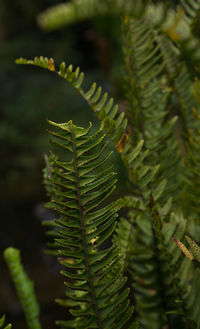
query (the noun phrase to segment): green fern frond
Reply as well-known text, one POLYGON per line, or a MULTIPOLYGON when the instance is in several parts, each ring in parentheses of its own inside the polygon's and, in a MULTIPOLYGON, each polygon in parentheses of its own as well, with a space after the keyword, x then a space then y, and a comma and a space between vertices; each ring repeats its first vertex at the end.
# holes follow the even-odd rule
POLYGON ((192 74, 193 74, 188 66, 188 58, 190 62, 194 61, 194 63, 199 61, 199 45, 197 41, 190 30, 189 36, 184 40, 180 40, 174 41, 165 35, 155 34, 156 41, 162 53, 163 59, 165 63, 165 67, 167 74, 167 79, 171 93, 170 102, 168 106, 170 105, 170 111, 174 116, 174 113, 180 118, 181 124, 179 129, 182 129, 181 135, 182 133, 183 145, 188 138, 187 130, 195 125, 195 123, 192 119, 192 109, 195 105, 194 95, 193 78, 192 74))
MULTIPOLYGON (((152 168, 145 166, 141 157, 145 153, 147 157, 148 151, 142 151, 143 142, 140 142, 128 159, 132 161, 128 166, 134 168, 133 172, 129 174, 131 178, 130 180, 138 193, 134 196, 126 197, 121 200, 121 204, 132 209, 130 213, 131 221, 124 220, 120 222, 115 239, 121 247, 121 260, 125 270, 128 272, 133 281, 133 289, 135 297, 135 308, 138 319, 144 327, 150 328, 148 323, 151 323, 151 328, 154 329, 158 323, 166 323, 173 326, 177 321, 181 322, 183 328, 193 328, 193 324, 185 307, 186 300, 183 300, 183 294, 182 289, 178 282, 176 263, 182 253, 178 252, 175 257, 175 252, 170 250, 171 246, 175 247, 171 241, 173 234, 173 229, 177 229, 177 223, 174 227, 174 218, 170 218, 170 225, 168 225, 168 234, 162 232, 164 228, 166 217, 169 217, 171 205, 171 199, 163 201, 164 190, 166 186, 166 180, 161 181, 156 187, 154 180, 157 182, 158 168, 152 168), (167 315, 159 318, 160 311, 167 315), (179 303, 173 303, 178 295, 179 303), (165 236, 169 237, 165 246, 165 236), (147 171, 150 170, 149 176, 147 171), (172 311, 174 315, 170 315, 172 311)), ((179 222, 183 222, 182 218, 179 222)))
POLYGON ((189 292, 187 297, 188 301, 188 308, 190 312, 191 316, 195 321, 197 324, 197 328, 199 329, 200 327, 200 321, 199 304, 200 304, 199 293, 198 294, 200 287, 200 279, 199 281, 200 272, 199 268, 197 268, 194 273, 192 283, 190 284, 191 288, 189 292))
POLYGON ((183 9, 185 14, 185 18, 190 25, 193 25, 195 22, 200 9, 200 1, 198 0, 197 1, 191 0, 180 0, 180 4, 183 9))
MULTIPOLYGON (((182 148, 183 148, 188 139, 188 129, 193 128, 196 124, 194 120, 192 120, 192 109, 195 105, 194 92, 192 77, 187 66, 187 63, 182 60, 182 58, 180 62, 180 55, 184 53, 180 51, 179 47, 173 43, 169 39, 164 36, 158 36, 156 39, 162 52, 166 70, 167 74, 167 81, 169 81, 169 87, 171 90, 170 101, 168 106, 171 113, 179 118, 180 122, 179 126, 178 131, 180 131, 178 138, 179 140, 182 139, 182 148)), ((189 51, 193 52, 192 50, 189 51)))
MULTIPOLYGON (((198 196, 200 184, 199 164, 200 158, 199 154, 200 150, 200 134, 199 130, 200 122, 199 110, 200 98, 199 100, 200 85, 198 80, 196 77, 194 84, 194 97, 196 102, 196 106, 192 108, 192 114, 191 120, 196 123, 192 128, 188 130, 188 137, 189 135, 188 141, 186 145, 185 166, 185 182, 184 187, 182 191, 182 199, 184 196, 185 200, 183 206, 184 210, 187 216, 188 216, 195 221, 196 225, 199 221, 199 214, 200 216, 199 207, 199 200, 198 196)), ((188 233, 190 234, 199 241, 198 233, 195 230, 188 233)))
MULTIPOLYGON (((198 62, 200 57, 199 46, 199 42, 192 33, 190 25, 186 22, 184 14, 180 7, 175 10, 170 8, 165 11, 165 6, 162 2, 161 4, 149 6, 149 8, 145 16, 144 22, 147 20, 146 29, 152 31, 154 38, 154 46, 149 47, 154 51, 160 52, 161 60, 158 66, 166 70, 167 76, 163 75, 164 80, 167 81, 167 86, 168 90, 174 99, 174 91, 179 103, 180 112, 175 113, 181 118, 183 126, 185 129, 185 135, 187 130, 194 120, 191 120, 191 106, 194 106, 193 89, 192 77, 189 75, 189 71, 187 64, 188 59, 191 61, 198 62)), ((156 54, 153 53, 153 59, 156 60, 156 54)), ((144 28, 144 23, 142 24, 144 28)), ((174 108, 174 103, 172 109, 174 108)))
POLYGON ((127 78, 127 83, 129 88, 128 99, 130 103, 129 109, 131 118, 133 115, 132 123, 134 128, 144 133, 146 127, 143 126, 144 117, 151 117, 152 124, 156 119, 151 115, 156 104, 161 104, 157 111, 157 118, 163 118, 166 101, 169 91, 162 83, 160 78, 163 71, 164 66, 159 64, 162 58, 162 54, 160 54, 158 47, 155 47, 155 39, 153 31, 146 26, 144 20, 137 20, 126 17, 124 20, 124 24, 125 46, 124 44, 127 78))
POLYGON ((143 15, 144 9, 144 2, 138 1, 133 4, 133 2, 129 0, 125 2, 122 0, 103 0, 100 2, 96 0, 72 0, 72 1, 54 6, 49 8, 43 13, 38 16, 38 21, 42 28, 49 30, 56 29, 61 27, 75 22, 93 18, 97 16, 113 15, 126 14, 131 12, 139 16, 143 15))
POLYGON ((180 108, 182 113, 183 123, 183 127, 185 124, 185 129, 189 129, 193 128, 195 123, 192 117, 193 116, 192 112, 192 108, 195 107, 194 90, 193 83, 190 76, 187 68, 186 65, 182 64, 183 65, 179 65, 179 69, 177 70, 177 74, 174 81, 175 82, 175 86, 180 104, 180 108))
POLYGON ((150 26, 159 32, 160 32, 168 37, 172 40, 176 42, 177 41, 182 41, 190 38, 191 33, 189 25, 184 18, 183 12, 178 8, 177 10, 173 9, 174 8, 167 6, 165 3, 161 2, 157 4, 151 4, 147 7, 145 15, 145 18, 149 25, 150 26))
POLYGON ((4 257, 6 261, 10 271, 11 276, 13 281, 21 304, 24 311, 27 323, 30 329, 41 329, 41 325, 39 321, 39 307, 35 295, 33 282, 29 279, 23 268, 21 264, 20 255, 20 250, 10 247, 4 251, 4 257))
MULTIPOLYGON (((93 83, 89 90, 86 92, 81 88, 85 74, 81 73, 79 68, 74 70, 72 65, 66 67, 65 63, 61 63, 59 71, 55 70, 54 64, 52 59, 37 57, 33 60, 27 60, 22 58, 17 60, 16 63, 21 64, 29 64, 39 66, 49 70, 54 71, 60 76, 70 83, 82 96, 100 120, 104 129, 113 142, 124 164, 129 169, 129 177, 130 181, 135 180, 134 175, 134 164, 136 156, 137 158, 137 167, 140 157, 137 156, 143 148, 143 144, 150 149, 151 156, 148 158, 148 151, 141 154, 141 161, 146 157, 148 166, 142 167, 142 163, 139 175, 144 176, 148 183, 154 176, 158 168, 152 164, 161 162, 160 176, 159 180, 160 184, 165 178, 165 168, 176 168, 176 173, 172 170, 169 178, 170 182, 167 188, 169 193, 170 189, 177 190, 180 182, 177 178, 177 169, 179 161, 179 155, 174 156, 173 152, 168 152, 173 149, 176 154, 177 145, 173 138, 172 129, 176 119, 174 118, 164 125, 163 124, 166 114, 165 109, 167 93, 160 91, 160 80, 155 80, 160 71, 154 70, 154 62, 152 63, 153 69, 149 68, 149 62, 146 58, 147 54, 146 52, 139 62, 144 61, 148 68, 143 71, 142 65, 140 64, 139 74, 143 80, 138 83, 147 83, 148 87, 145 87, 140 95, 143 100, 144 97, 143 108, 139 111, 143 110, 141 120, 142 122, 145 116, 147 133, 144 140, 139 142, 137 146, 133 149, 135 143, 126 131, 127 127, 127 120, 124 112, 118 114, 118 105, 113 105, 114 101, 112 97, 109 99, 107 93, 102 94, 101 87, 96 88, 96 83, 93 83), (157 113, 157 102, 160 102, 159 113, 157 113), (156 154, 160 154, 159 158, 155 158, 156 154), (151 105, 151 98, 155 99, 151 105), (148 93, 144 94, 147 88, 148 93), (150 78, 148 77, 151 70, 150 78), (154 79, 151 74, 155 75, 154 79), (169 139, 166 143, 167 137, 169 139), (146 172, 143 171, 145 167, 146 172)), ((155 41, 151 37, 151 42, 155 41)), ((144 191, 147 184, 145 182, 144 191)), ((168 195, 165 196, 167 202, 168 195)))
POLYGON ((157 40, 157 35, 154 30, 145 25, 145 20, 138 20, 130 18, 125 18, 123 28, 125 42, 124 49, 126 72, 126 97, 128 102, 129 114, 134 131, 136 141, 142 134, 145 148, 149 150, 149 155, 146 160, 146 163, 151 164, 160 163, 158 183, 167 177, 168 181, 166 192, 166 201, 172 192, 178 198, 179 193, 182 182, 181 171, 176 169, 181 167, 181 160, 177 142, 174 132, 176 123, 178 118, 175 116, 169 120, 170 114, 169 100, 172 90, 168 85, 167 77, 165 72, 166 62, 163 56, 161 47, 157 40))
POLYGON ((130 222, 125 218, 121 217, 117 227, 113 238, 113 242, 115 245, 120 247, 121 259, 121 261, 123 268, 124 273, 126 273, 127 267, 127 261, 129 258, 128 254, 129 254, 131 245, 130 240, 132 237, 132 226, 130 222))
POLYGON ((95 82, 89 89, 86 93, 81 87, 84 80, 84 73, 80 71, 79 67, 74 70, 72 65, 67 66, 63 61, 60 66, 59 71, 55 70, 53 59, 51 59, 40 57, 35 57, 34 61, 21 58, 16 60, 16 64, 29 64, 39 66, 54 72, 71 84, 84 99, 102 122, 102 124, 107 132, 108 136, 110 136, 115 145, 117 146, 123 137, 123 136, 126 131, 127 123, 127 119, 124 118, 125 113, 123 111, 120 115, 118 112, 118 105, 114 105, 114 101, 113 98, 109 98, 107 93, 102 94, 102 90, 101 87, 97 87, 95 82))
POLYGON ((5 322, 5 315, 3 315, 0 319, 0 328, 5 329, 10 329, 13 327, 11 326, 13 325, 9 324, 4 327, 3 326, 5 322))
MULTIPOLYGON (((136 217, 134 211, 129 213, 129 217, 135 220, 132 229, 132 233, 129 238, 132 242, 129 246, 129 250, 126 268, 133 281, 133 288, 135 299, 135 311, 139 321, 145 328, 159 328, 159 323, 164 323, 167 321, 169 327, 173 326, 177 323, 181 324, 181 328, 195 328, 195 326, 189 311, 187 308, 187 298, 183 297, 190 290, 188 282, 188 273, 187 264, 179 270, 178 264, 180 264, 181 258, 181 252, 176 247, 171 238, 177 234, 182 239, 187 229, 186 220, 176 214, 172 215, 169 222, 161 224, 154 222, 152 231, 150 222, 148 218, 141 214, 136 217), (180 278, 184 279, 180 285, 180 278), (159 316, 163 313, 163 317, 159 316)), ((118 241, 120 240, 120 236, 118 236, 118 241)), ((122 240, 123 245, 126 243, 122 240)), ((124 238, 127 236, 124 233, 124 238)))
MULTIPOLYGON (((141 154, 140 153, 143 147, 144 141, 141 140, 135 148, 135 149, 132 148, 132 144, 127 133, 126 134, 127 121, 124 117, 124 112, 118 115, 118 105, 113 105, 114 101, 113 98, 108 99, 107 93, 101 94, 101 87, 97 88, 95 83, 93 83, 90 89, 85 93, 81 87, 83 82, 84 74, 80 73, 80 69, 73 70, 73 66, 69 65, 67 68, 64 62, 60 66, 60 70, 56 72, 52 58, 51 59, 40 57, 41 58, 36 57, 33 61, 21 58, 15 61, 19 64, 29 64, 39 66, 49 70, 54 71, 60 76, 70 83, 82 96, 87 102, 91 108, 102 122, 102 126, 115 145, 125 165, 129 170, 130 176, 130 180, 136 179, 131 176, 134 176, 134 168, 141 166, 141 171, 142 171, 142 161, 147 157, 148 151, 141 154)), ((140 172, 139 175, 145 176, 143 191, 150 180, 151 181, 158 169, 158 166, 147 166, 145 174, 144 172, 140 172)))
POLYGON ((58 28, 71 23, 82 20, 90 18, 97 15, 104 15, 107 13, 108 9, 106 5, 106 1, 101 2, 101 3, 94 0, 89 0, 79 1, 75 0, 67 3, 59 4, 48 9, 43 13, 39 15, 38 20, 39 24, 44 28, 49 30, 58 28))
POLYGON ((110 237, 116 226, 116 212, 120 206, 117 200, 104 205, 105 200, 110 196, 115 187, 116 181, 112 172, 106 168, 106 162, 109 155, 105 154, 105 136, 101 128, 95 135, 89 135, 91 126, 87 129, 77 127, 71 123, 58 124, 48 121, 52 128, 57 129, 49 132, 53 136, 52 143, 71 153, 72 160, 68 162, 62 162, 54 158, 52 168, 52 181, 54 188, 54 197, 48 205, 59 213, 60 218, 54 221, 55 227, 55 240, 61 258, 60 262, 66 267, 61 273, 68 279, 65 283, 67 287, 66 294, 69 300, 75 301, 76 307, 69 310, 76 319, 60 323, 64 327, 89 328, 122 328, 132 315, 132 309, 127 298, 130 290, 122 288, 126 280, 122 275, 119 249, 114 246, 100 250, 102 243, 110 237))
MULTIPOLYGON (((107 99, 107 95, 105 93, 100 100, 101 92, 100 88, 96 90, 96 85, 92 85, 88 92, 82 92, 81 85, 83 78, 83 74, 80 74, 78 70, 73 71, 72 66, 65 68, 63 63, 59 70, 57 73, 70 82, 87 101, 90 106, 97 114, 102 121, 104 120, 104 127, 111 137, 117 148, 125 165, 129 170, 129 176, 133 189, 134 193, 141 204, 143 204, 143 213, 147 212, 149 221, 149 216, 153 221, 157 218, 156 214, 152 217, 149 206, 151 203, 151 196, 157 202, 158 199, 159 205, 158 210, 167 208, 170 204, 169 200, 162 201, 163 191, 166 184, 165 178, 161 179, 159 184, 155 185, 155 176, 159 170, 159 166, 144 164, 144 160, 148 157, 149 150, 143 149, 144 145, 144 140, 141 140, 134 149, 128 135, 127 138, 124 126, 117 138, 115 134, 119 134, 117 130, 119 123, 123 122, 123 117, 116 121, 113 120, 113 126, 111 125, 112 115, 116 116, 117 110, 116 106, 107 116, 107 112, 105 110, 106 105, 108 109, 112 108, 112 102, 106 103, 107 99)), ((156 230, 153 226, 149 232, 152 241, 154 238, 153 245, 158 249, 157 245, 161 243, 163 238, 162 237, 159 226, 163 226, 159 223, 156 224, 156 230)), ((37 59, 34 61, 19 60, 20 63, 29 63, 44 67, 50 70, 54 70, 53 62, 43 58, 37 59)), ((59 161, 55 161, 53 172, 60 180, 64 178, 61 170, 66 169, 59 161)), ((64 140, 67 142, 63 146, 62 142, 58 141, 55 144, 71 152, 73 147, 69 145, 69 137, 65 136, 64 140)), ((166 289, 165 276, 160 275, 156 283, 166 289)), ((59 210, 62 215, 66 216, 66 211, 61 207, 64 207, 64 202, 58 201, 53 203, 55 203, 59 206, 59 210)), ((170 122, 166 129, 162 131, 164 139, 170 134, 172 121, 170 122)), ((160 264, 160 253, 157 251, 154 257, 154 262, 160 264)), ((165 311, 171 311, 170 306, 164 307, 163 300, 160 296, 157 300, 161 301, 165 311)), ((73 200, 73 183, 72 178, 69 182, 72 189, 70 196, 73 200)), ((81 297, 79 296, 70 295, 70 298, 75 299, 79 302, 81 297)), ((76 257, 75 253, 67 251, 66 256, 76 257)), ((63 228, 63 224, 59 223, 60 227, 60 234, 62 237, 63 228)), ((62 239, 56 239, 56 247, 60 242, 62 245, 62 239)), ((170 295, 169 300, 175 295, 173 288, 170 295)), ((68 202, 66 206, 70 208, 73 204, 72 202, 68 202)), ((60 182, 59 186, 62 190, 65 184, 60 182)), ((59 139, 63 140, 63 134, 59 134, 59 139)), ((72 165, 67 169, 72 173, 72 165)), ((71 227, 76 224, 74 223, 67 224, 71 227)), ((165 259, 164 264, 166 264, 170 259, 165 259)), ((176 286, 176 279, 172 287, 176 286)), ((56 181, 55 186, 59 184, 56 181)), ((67 272, 68 276, 72 274, 67 272)), ((55 179, 53 175, 51 179, 55 179)), ((151 223, 154 227, 154 222, 151 223)), ((67 236, 70 236, 69 231, 67 236)), ((78 246, 75 244, 74 248, 78 246)), ((93 230, 94 226, 91 227, 93 230)), ((53 132, 52 134, 56 136, 53 132)), ((91 145, 96 145, 95 143, 91 145)))
POLYGON ((169 9, 164 3, 154 4, 149 4, 148 1, 138 1, 133 3, 132 1, 128 0, 124 3, 124 0, 103 0, 100 2, 96 0, 72 0, 70 2, 59 4, 48 9, 43 13, 38 16, 38 22, 43 28, 49 30, 56 29, 69 24, 87 19, 91 19, 97 16, 114 15, 129 15, 135 18, 145 18, 146 24, 149 26, 154 27, 163 33, 165 33, 170 36, 173 40, 177 40, 188 38, 189 33, 189 28, 183 14, 180 10, 177 12, 171 8, 169 9))
POLYGON ((194 135, 196 132, 192 133, 192 131, 190 131, 190 141, 188 147, 188 151, 186 159, 186 168, 187 168, 184 188, 182 193, 182 197, 185 197, 185 205, 182 206, 185 208, 186 213, 197 222, 199 222, 199 200, 197 196, 198 194, 200 181, 199 170, 198 171, 199 163, 199 154, 200 144, 199 146, 200 137, 198 134, 194 135), (190 147, 190 152, 189 150, 190 147))

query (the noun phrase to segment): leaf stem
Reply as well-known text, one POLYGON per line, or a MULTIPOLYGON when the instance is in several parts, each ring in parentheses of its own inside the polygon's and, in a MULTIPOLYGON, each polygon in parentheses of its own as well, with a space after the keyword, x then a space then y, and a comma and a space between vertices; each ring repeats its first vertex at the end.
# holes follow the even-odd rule
POLYGON ((77 153, 75 139, 75 133, 72 125, 71 131, 72 133, 72 143, 74 159, 74 166, 76 181, 76 190, 78 202, 78 204, 80 219, 81 232, 83 245, 85 262, 87 273, 89 284, 91 294, 92 302, 96 316, 97 322, 99 329, 103 329, 98 308, 95 291, 94 286, 93 278, 91 273, 89 261, 89 257, 87 248, 86 231, 84 225, 84 208, 81 202, 81 197, 79 180, 78 165, 77 153))

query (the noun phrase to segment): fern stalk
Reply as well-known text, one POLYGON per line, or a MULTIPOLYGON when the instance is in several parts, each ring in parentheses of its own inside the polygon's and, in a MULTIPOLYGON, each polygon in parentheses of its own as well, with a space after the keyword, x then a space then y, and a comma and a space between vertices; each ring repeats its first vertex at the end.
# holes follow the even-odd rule
POLYGON ((20 250, 10 247, 4 251, 4 257, 8 265, 10 272, 13 281, 21 304, 23 308, 28 326, 31 329, 41 329, 41 325, 39 319, 39 307, 35 295, 33 282, 29 279, 23 268, 21 264, 20 255, 20 250))
POLYGON ((89 257, 87 247, 86 236, 84 224, 85 220, 84 219, 84 214, 83 207, 81 203, 81 197, 79 181, 78 166, 77 159, 77 155, 75 139, 75 135, 74 130, 72 125, 71 129, 72 137, 72 142, 74 161, 74 167, 76 182, 76 190, 78 203, 79 213, 80 219, 81 233, 83 244, 85 262, 87 271, 88 279, 89 284, 92 297, 92 304, 93 304, 97 320, 98 328, 103 329, 101 320, 96 299, 96 295, 95 293, 93 279, 90 268, 89 261, 89 257))

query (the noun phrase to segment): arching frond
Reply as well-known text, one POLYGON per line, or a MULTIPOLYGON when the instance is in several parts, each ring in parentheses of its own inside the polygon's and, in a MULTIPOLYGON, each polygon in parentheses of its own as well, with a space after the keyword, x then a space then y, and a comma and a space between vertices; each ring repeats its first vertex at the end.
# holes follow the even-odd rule
MULTIPOLYGON (((150 100, 151 93, 155 91, 159 95, 161 114, 157 115, 151 113, 157 110, 155 102, 150 106, 150 110, 148 110, 148 104, 144 105, 147 113, 143 114, 147 116, 146 122, 151 121, 151 116, 155 116, 156 126, 151 130, 151 122, 146 125, 147 132, 147 136, 145 135, 145 140, 139 142, 138 145, 133 148, 133 141, 126 132, 127 123, 127 119, 124 118, 124 111, 120 115, 118 112, 118 106, 113 104, 115 102, 111 97, 109 100, 107 93, 102 94, 101 87, 97 88, 95 83, 93 83, 90 89, 86 92, 81 88, 83 81, 84 75, 80 72, 79 68, 73 70, 72 64, 66 67, 65 63, 61 63, 59 72, 55 70, 54 64, 52 59, 40 57, 33 60, 20 59, 15 62, 21 64, 29 64, 39 66, 55 72, 70 83, 82 96, 84 98, 100 120, 104 129, 113 142, 124 164, 129 169, 129 178, 132 182, 134 173, 134 162, 137 156, 137 165, 141 165, 141 172, 139 175, 143 176, 145 182, 146 178, 148 183, 154 176, 154 172, 158 171, 158 166, 150 165, 161 162, 160 177, 160 184, 165 178, 164 170, 170 166, 169 159, 171 162, 171 167, 176 166, 176 174, 179 159, 177 155, 169 154, 169 150, 173 147, 175 151, 176 145, 171 134, 174 122, 174 119, 162 126, 163 117, 166 116, 161 104, 166 102, 166 95, 159 91, 157 81, 153 89, 150 86, 150 95, 147 94, 145 101, 150 100), (145 141, 149 150, 140 154, 145 141), (158 154, 161 156, 157 159, 151 154, 148 159, 148 151, 152 151, 154 155, 158 154), (145 157, 147 161, 147 166, 142 167, 139 160, 140 158, 142 163, 145 157), (170 140, 166 142, 168 136, 170 140)), ((168 190, 177 188, 177 183, 174 182, 176 175, 172 172, 170 177, 168 172, 168 179, 171 179, 168 190)), ((147 69, 144 76, 147 76, 148 71, 147 69)), ((166 202, 168 198, 166 194, 166 202)))
POLYGON ((118 105, 114 103, 114 98, 109 98, 107 93, 102 93, 102 88, 97 86, 95 81, 91 86, 86 92, 82 89, 82 85, 84 78, 84 73, 80 72, 80 68, 73 69, 73 65, 66 66, 65 62, 61 63, 58 71, 56 71, 53 60, 51 59, 36 56, 34 60, 28 60, 21 58, 15 61, 18 64, 27 64, 39 66, 54 72, 71 84, 84 99, 95 113, 102 123, 108 135, 112 140, 117 147, 126 131, 127 125, 127 118, 126 120, 124 111, 119 114, 118 109, 118 105))
POLYGON ((144 11, 145 6, 145 1, 138 1, 133 3, 131 0, 127 0, 125 3, 123 0, 104 0, 100 1, 94 0, 73 0, 70 2, 64 3, 53 6, 48 9, 43 13, 39 15, 38 20, 40 25, 45 29, 51 30, 52 29, 56 29, 61 27, 75 22, 93 18, 97 16, 106 15, 116 15, 134 12, 135 15, 142 15, 144 11))

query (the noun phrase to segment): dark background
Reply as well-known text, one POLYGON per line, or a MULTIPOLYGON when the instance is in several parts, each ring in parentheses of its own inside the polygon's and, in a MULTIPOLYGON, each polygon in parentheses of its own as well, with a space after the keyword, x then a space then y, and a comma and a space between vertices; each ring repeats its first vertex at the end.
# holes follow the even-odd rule
MULTIPOLYGON (((18 0, 2 0, 0 4, 0 155, 0 203, 1 207, 0 236, 0 315, 5 313, 8 321, 12 322, 14 328, 26 328, 24 316, 14 290, 9 273, 3 258, 3 250, 9 246, 13 246, 21 250, 22 259, 27 272, 34 281, 39 302, 41 306, 41 318, 44 328, 53 328, 55 319, 65 319, 67 312, 54 303, 54 298, 64 297, 64 290, 63 279, 59 273, 59 266, 54 258, 44 253, 46 240, 45 231, 41 224, 42 219, 48 219, 51 214, 44 208, 44 204, 47 199, 42 182, 42 169, 44 165, 43 153, 49 151, 46 118, 59 122, 67 121, 71 119, 77 124, 86 127, 89 121, 93 122, 96 127, 98 124, 93 114, 86 104, 70 85, 52 73, 35 67, 15 65, 14 60, 20 56, 31 59, 35 56, 41 56, 53 57, 57 64, 64 60, 68 64, 79 66, 86 74, 85 90, 94 80, 103 86, 103 90, 113 95, 123 110, 122 91, 121 85, 122 79, 122 62, 120 30, 120 18, 101 18, 63 28, 54 32, 44 32, 38 26, 36 20, 37 15, 50 6, 60 2, 56 0, 18 0)), ((118 173, 120 186, 125 188, 125 177, 117 155, 115 153, 111 161, 116 162, 115 169, 118 173)))

